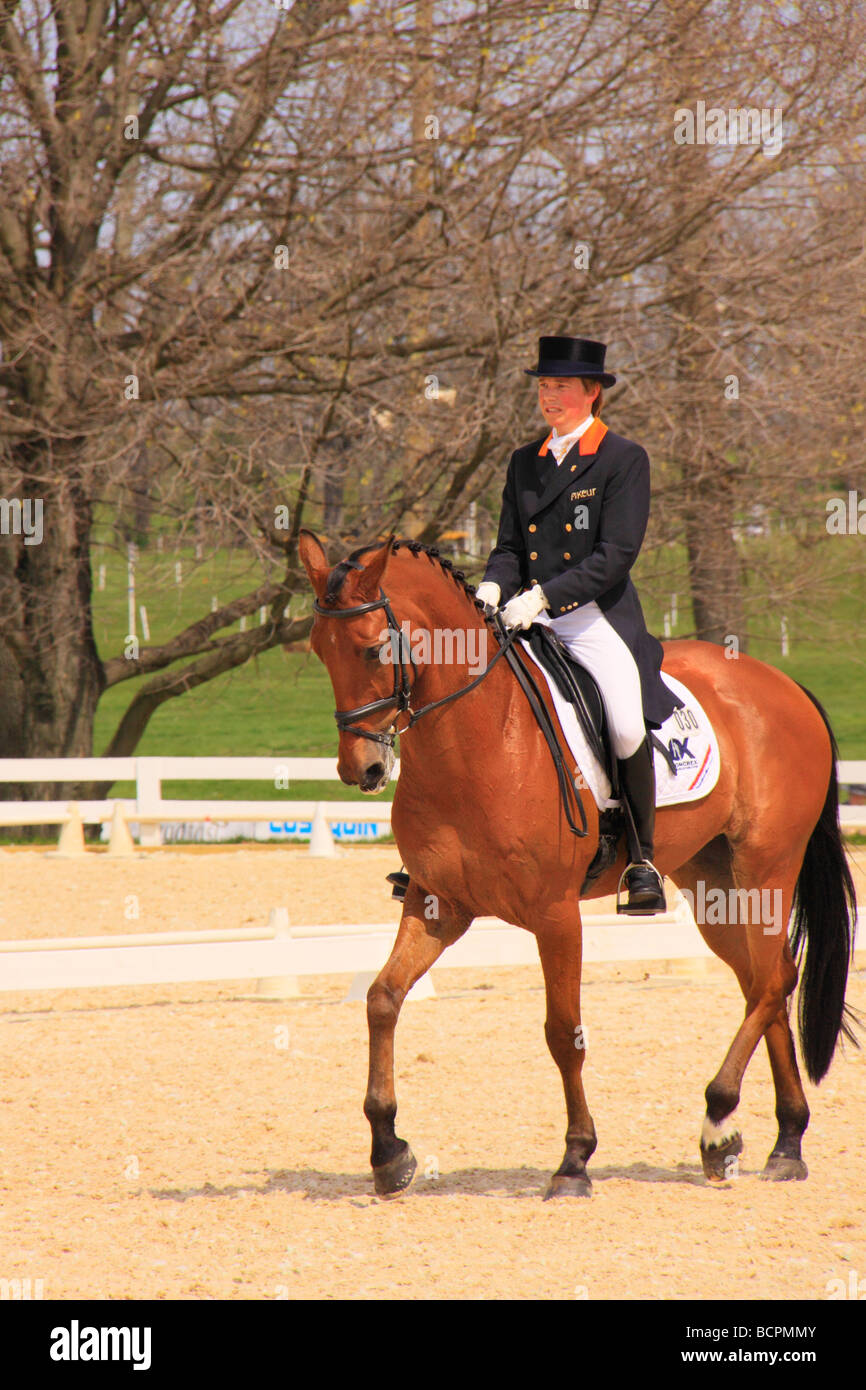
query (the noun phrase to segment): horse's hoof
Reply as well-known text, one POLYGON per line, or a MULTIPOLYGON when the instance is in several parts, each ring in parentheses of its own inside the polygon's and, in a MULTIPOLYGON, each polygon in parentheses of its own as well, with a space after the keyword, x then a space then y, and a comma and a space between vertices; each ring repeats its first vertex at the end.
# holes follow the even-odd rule
POLYGON ((578 1175, 556 1174, 552 1178, 544 1198, 545 1202, 555 1197, 565 1196, 574 1197, 590 1197, 592 1193, 591 1181, 587 1175, 578 1175))
POLYGON ((764 1169, 759 1176, 763 1179, 769 1181, 786 1181, 805 1180, 808 1176, 808 1169, 803 1159, 774 1154, 768 1158, 764 1169))
POLYGON ((373 1169, 375 1191, 378 1196, 386 1199, 398 1197, 409 1188, 417 1168, 417 1162, 408 1145, 404 1143, 404 1149, 387 1163, 373 1169))
POLYGON ((708 1181, 715 1185, 723 1184, 738 1175, 737 1156, 742 1152, 744 1147, 742 1137, 739 1133, 735 1133, 719 1146, 701 1147, 701 1155, 704 1174, 708 1181))

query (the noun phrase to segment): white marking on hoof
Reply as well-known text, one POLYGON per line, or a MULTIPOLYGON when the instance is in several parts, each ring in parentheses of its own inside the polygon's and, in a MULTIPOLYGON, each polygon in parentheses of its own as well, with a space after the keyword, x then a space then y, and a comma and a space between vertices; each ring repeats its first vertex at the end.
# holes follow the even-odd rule
POLYGON ((704 1119, 701 1134, 701 1148, 707 1149, 720 1147, 740 1134, 737 1118, 737 1113, 735 1109, 719 1123, 714 1122, 706 1115, 704 1119))

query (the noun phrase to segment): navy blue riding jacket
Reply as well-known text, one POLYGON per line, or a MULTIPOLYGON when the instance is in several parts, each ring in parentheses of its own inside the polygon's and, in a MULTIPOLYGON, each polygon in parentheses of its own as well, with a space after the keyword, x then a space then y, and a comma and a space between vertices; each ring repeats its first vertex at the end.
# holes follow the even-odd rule
POLYGON ((640 600, 628 574, 639 552, 647 525, 650 501, 650 467, 647 452, 639 445, 612 432, 597 417, 558 466, 546 440, 539 439, 514 451, 508 464, 497 541, 486 566, 484 580, 499 584, 502 604, 522 589, 539 582, 549 602, 549 617, 555 618, 593 600, 634 655, 640 676, 645 723, 657 729, 681 703, 661 681, 662 645, 646 628, 640 600))

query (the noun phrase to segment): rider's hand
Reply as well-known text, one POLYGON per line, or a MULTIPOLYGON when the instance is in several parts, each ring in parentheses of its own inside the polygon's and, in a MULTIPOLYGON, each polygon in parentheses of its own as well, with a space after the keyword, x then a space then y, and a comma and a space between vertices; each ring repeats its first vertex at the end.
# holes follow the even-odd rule
POLYGON ((495 608, 498 606, 501 593, 500 586, 494 582, 482 582, 476 589, 475 596, 482 604, 495 608))
POLYGON ((536 584, 533 588, 510 599, 502 611, 503 621, 506 627, 518 627, 526 630, 542 610, 549 607, 549 603, 540 585, 536 584))

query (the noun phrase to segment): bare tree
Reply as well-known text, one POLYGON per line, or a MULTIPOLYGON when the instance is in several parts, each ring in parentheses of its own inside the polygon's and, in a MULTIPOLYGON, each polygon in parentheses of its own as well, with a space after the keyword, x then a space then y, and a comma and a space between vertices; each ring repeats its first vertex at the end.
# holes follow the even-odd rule
POLYGON ((508 450, 535 428, 533 398, 522 372, 542 331, 606 337, 623 378, 608 402, 614 426, 647 442, 658 476, 651 544, 686 539, 697 630, 714 638, 747 626, 737 522, 754 503, 783 502, 779 476, 791 451, 803 487, 826 473, 826 439, 842 454, 862 398, 863 323, 849 297, 863 282, 856 203, 862 189, 862 18, 853 0, 829 0, 808 13, 700 0, 638 0, 626 7, 551 7, 547 0, 454 4, 441 0, 297 0, 287 9, 246 0, 0 0, 0 487, 21 512, 0 538, 0 755, 90 753, 95 706, 106 687, 144 675, 110 743, 110 752, 131 752, 159 704, 309 629, 309 617, 289 615, 292 595, 303 590, 294 551, 301 524, 322 525, 337 546, 406 528, 433 542, 478 500, 482 516, 495 514, 508 450), (156 644, 102 655, 92 635, 90 552, 95 518, 114 517, 118 545, 147 526, 204 551, 241 545, 250 556, 250 592, 156 644), (674 141, 675 111, 696 104, 783 109, 785 141, 772 158, 748 142, 710 149, 674 141), (851 391, 820 440, 809 429, 830 367, 851 391), (42 506, 41 543, 23 531, 24 504, 42 506), (225 630, 265 604, 269 621, 240 633, 225 630), (725 378, 740 377, 739 403, 724 398, 725 378))

